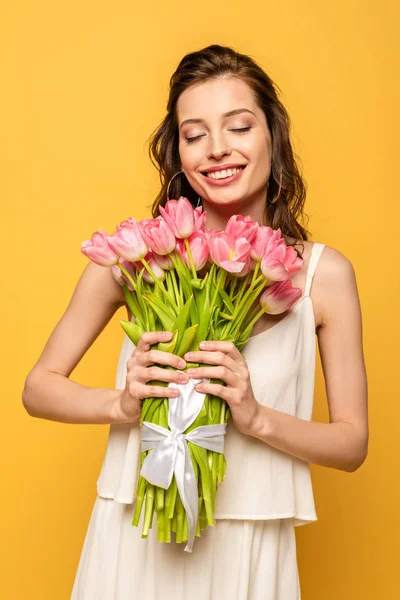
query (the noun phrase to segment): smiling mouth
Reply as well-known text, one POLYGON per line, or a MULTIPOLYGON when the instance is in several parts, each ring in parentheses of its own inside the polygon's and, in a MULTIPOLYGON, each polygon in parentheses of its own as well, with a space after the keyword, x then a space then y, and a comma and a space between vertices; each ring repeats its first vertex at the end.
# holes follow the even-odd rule
POLYGON ((246 168, 247 165, 239 167, 224 170, 211 172, 203 172, 202 175, 208 178, 215 180, 223 180, 233 176, 242 171, 246 168))

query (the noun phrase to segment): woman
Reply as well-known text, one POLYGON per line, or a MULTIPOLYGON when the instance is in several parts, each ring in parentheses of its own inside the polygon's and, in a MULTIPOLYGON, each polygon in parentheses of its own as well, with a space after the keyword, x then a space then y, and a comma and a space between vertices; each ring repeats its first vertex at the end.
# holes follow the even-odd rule
POLYGON ((367 383, 363 356, 361 314, 354 270, 349 260, 334 248, 309 241, 307 230, 296 220, 303 215, 305 187, 294 157, 289 137, 290 120, 268 75, 249 57, 217 45, 184 56, 172 78, 166 118, 151 137, 151 156, 161 174, 162 188, 153 206, 154 218, 169 197, 187 196, 195 206, 201 201, 207 214, 206 228, 222 229, 232 214, 250 215, 254 221, 280 229, 288 245, 292 245, 303 259, 302 269, 292 277, 292 284, 304 292, 298 303, 284 314, 262 316, 241 355, 233 343, 213 341, 191 359, 215 366, 201 367, 189 377, 220 377, 227 385, 221 388, 202 382, 199 391, 216 393, 228 401, 232 416, 227 429, 225 448, 228 465, 226 479, 217 494, 216 527, 208 527, 196 541, 193 554, 184 553, 182 545, 157 543, 154 527, 146 540, 141 539, 141 528, 131 527, 139 447, 139 422, 142 399, 148 396, 174 396, 175 390, 145 385, 149 380, 180 381, 178 373, 152 366, 156 363, 182 369, 186 365, 177 356, 149 349, 153 343, 169 338, 167 333, 145 332, 136 347, 126 338, 121 352, 115 390, 86 388, 67 378, 125 299, 110 270, 88 263, 69 305, 27 379, 22 399, 27 410, 33 416, 71 423, 110 423, 108 447, 98 482, 98 491, 72 593, 73 600, 146 598, 206 599, 296 600, 300 598, 294 527, 316 519, 308 462, 353 472, 365 461, 368 446, 367 383), (312 422, 316 332, 318 339, 330 411, 330 424, 312 422), (95 293, 96 304, 86 302, 95 293))

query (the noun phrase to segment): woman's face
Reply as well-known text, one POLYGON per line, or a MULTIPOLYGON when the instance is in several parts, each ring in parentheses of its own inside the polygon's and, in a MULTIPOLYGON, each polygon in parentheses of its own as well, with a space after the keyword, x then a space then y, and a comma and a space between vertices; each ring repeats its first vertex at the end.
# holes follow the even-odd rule
POLYGON ((264 112, 256 104, 251 88, 241 80, 230 78, 224 78, 193 85, 182 93, 178 100, 177 107, 179 134, 179 150, 182 168, 191 186, 202 198, 208 208, 226 205, 227 210, 237 210, 239 205, 251 205, 252 213, 261 213, 265 206, 266 198, 266 188, 271 168, 271 137, 264 112), (224 173, 230 165, 238 165, 241 170, 239 175, 224 173), (204 173, 211 167, 218 167, 219 171, 212 175, 204 173), (236 110, 235 114, 225 115, 236 110))

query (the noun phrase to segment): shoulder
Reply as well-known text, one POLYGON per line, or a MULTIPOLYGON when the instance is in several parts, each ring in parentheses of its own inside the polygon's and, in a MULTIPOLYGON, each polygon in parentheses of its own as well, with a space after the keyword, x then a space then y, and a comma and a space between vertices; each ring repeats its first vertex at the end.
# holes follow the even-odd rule
MULTIPOLYGON (((325 245, 320 256, 315 274, 315 279, 327 284, 336 285, 340 279, 343 284, 343 280, 353 278, 355 274, 353 265, 349 257, 339 250, 328 245, 325 245)), ((309 243, 312 245, 315 243, 311 242, 309 243)))
POLYGON ((316 327, 324 326, 331 317, 340 300, 346 297, 358 300, 355 271, 354 267, 349 257, 338 249, 318 241, 312 241, 303 241, 304 249, 303 258, 304 262, 303 271, 304 278, 308 269, 314 244, 324 244, 314 273, 310 294, 313 304, 316 327))
POLYGON ((358 295, 355 270, 352 262, 348 256, 338 249, 328 245, 324 245, 315 272, 312 285, 313 289, 312 294, 314 304, 316 308, 316 317, 318 314, 318 325, 325 326, 334 316, 339 311, 341 306, 358 305, 358 295))

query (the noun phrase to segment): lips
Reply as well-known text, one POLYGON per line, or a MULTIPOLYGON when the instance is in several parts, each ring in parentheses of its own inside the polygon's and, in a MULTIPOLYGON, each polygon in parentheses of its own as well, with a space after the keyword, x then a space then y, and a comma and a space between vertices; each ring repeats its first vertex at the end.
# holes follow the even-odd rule
POLYGON ((211 167, 205 170, 201 171, 202 174, 205 174, 213 172, 226 170, 236 168, 246 167, 246 165, 242 164, 226 164, 224 165, 220 165, 211 167))
MULTIPOLYGON (((202 172, 202 175, 207 183, 208 184, 214 186, 219 186, 217 187, 225 186, 237 181, 242 175, 246 168, 246 165, 238 165, 238 167, 243 167, 235 174, 231 176, 224 178, 217 179, 210 177, 206 174, 202 172)), ((217 169, 221 171, 221 168, 217 169)), ((230 167, 233 168, 235 167, 230 167)))

